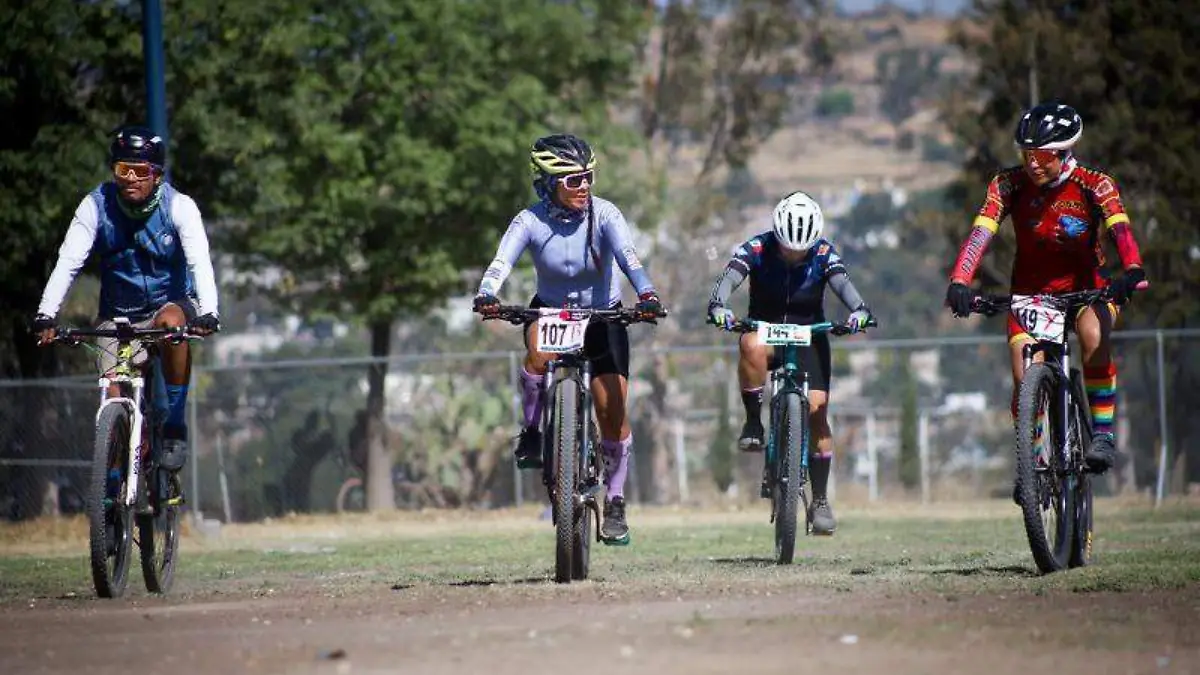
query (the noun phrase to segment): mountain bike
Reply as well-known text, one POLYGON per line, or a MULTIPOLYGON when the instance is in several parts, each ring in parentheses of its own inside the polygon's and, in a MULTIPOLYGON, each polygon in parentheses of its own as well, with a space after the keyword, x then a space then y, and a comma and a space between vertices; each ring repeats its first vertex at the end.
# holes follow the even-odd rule
POLYGON ((602 487, 603 468, 590 391, 591 367, 589 357, 583 353, 586 329, 591 321, 625 324, 655 321, 631 309, 567 309, 502 306, 483 316, 484 320, 497 319, 519 325, 536 322, 536 350, 556 355, 549 363, 544 383, 546 402, 539 422, 543 431, 543 482, 547 490, 556 531, 555 582, 562 583, 587 579, 590 565, 590 547, 593 528, 596 541, 607 544, 600 531, 601 503, 597 496, 602 487))
POLYGON ((1080 370, 1072 365, 1069 338, 1077 312, 1095 302, 1109 300, 1107 288, 1058 294, 983 296, 975 298, 971 311, 989 316, 1008 310, 1033 341, 1023 346, 1024 374, 1018 390, 1015 451, 1016 457, 1014 497, 1022 510, 1025 529, 1036 565, 1043 574, 1091 564, 1094 533, 1092 479, 1083 459, 1092 439, 1092 420, 1080 370))
MULTIPOLYGON (((809 459, 809 390, 808 373, 799 367, 799 347, 810 345, 814 334, 846 335, 852 332, 850 326, 828 322, 812 324, 771 323, 752 320, 738 320, 725 330, 737 333, 757 332, 761 344, 772 347, 783 347, 780 362, 770 375, 771 388, 768 431, 765 447, 763 475, 759 496, 771 500, 771 520, 775 527, 775 559, 778 564, 793 563, 799 510, 802 506, 805 516, 805 535, 812 534, 807 490, 809 459)), ((867 326, 876 326, 873 318, 867 326)))
POLYGON ((94 588, 100 597, 119 598, 126 589, 133 544, 137 543, 146 589, 155 593, 166 593, 173 583, 179 545, 182 492, 176 474, 159 466, 163 450, 162 427, 167 415, 166 386, 156 342, 162 340, 201 339, 186 332, 186 328, 135 328, 127 318, 116 317, 112 329, 58 329, 55 341, 70 345, 89 345, 81 339, 101 337, 117 339, 116 366, 110 375, 99 378, 100 401, 97 413, 90 483, 84 506, 89 520, 90 563, 94 588), (109 387, 115 385, 120 389, 117 396, 109 396, 109 387), (143 350, 146 356, 144 363, 134 363, 143 350), (134 342, 141 342, 142 350, 135 350, 134 342))

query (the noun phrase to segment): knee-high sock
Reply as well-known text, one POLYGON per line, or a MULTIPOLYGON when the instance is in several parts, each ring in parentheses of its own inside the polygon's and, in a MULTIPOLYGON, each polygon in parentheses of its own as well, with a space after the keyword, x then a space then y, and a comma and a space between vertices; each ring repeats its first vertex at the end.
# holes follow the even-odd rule
POLYGON ((601 441, 605 474, 606 495, 608 499, 624 496, 624 488, 628 472, 629 459, 633 443, 632 434, 619 441, 601 441))

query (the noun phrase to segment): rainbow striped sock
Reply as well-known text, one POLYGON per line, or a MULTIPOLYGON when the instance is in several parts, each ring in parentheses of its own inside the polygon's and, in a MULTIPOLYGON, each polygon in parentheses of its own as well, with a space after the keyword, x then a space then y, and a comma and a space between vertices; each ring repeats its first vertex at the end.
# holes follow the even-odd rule
POLYGON ((1105 434, 1112 435, 1114 430, 1114 420, 1117 388, 1115 363, 1111 362, 1101 367, 1085 367, 1084 372, 1085 386, 1093 422, 1093 431, 1094 435, 1105 434))

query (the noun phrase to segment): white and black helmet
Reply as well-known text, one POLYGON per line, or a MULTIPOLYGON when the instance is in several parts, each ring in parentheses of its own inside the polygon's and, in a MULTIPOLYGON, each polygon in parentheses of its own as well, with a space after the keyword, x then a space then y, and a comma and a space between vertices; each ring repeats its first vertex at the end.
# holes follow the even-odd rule
POLYGON ((1014 140, 1017 146, 1022 149, 1066 150, 1070 148, 1080 139, 1083 129, 1082 119, 1075 109, 1065 104, 1044 103, 1027 110, 1019 119, 1014 135, 1014 140))
POLYGON ((805 193, 798 191, 783 198, 776 206, 773 213, 773 229, 777 239, 782 246, 793 251, 802 251, 811 248, 822 235, 824 224, 823 214, 815 200, 805 193))

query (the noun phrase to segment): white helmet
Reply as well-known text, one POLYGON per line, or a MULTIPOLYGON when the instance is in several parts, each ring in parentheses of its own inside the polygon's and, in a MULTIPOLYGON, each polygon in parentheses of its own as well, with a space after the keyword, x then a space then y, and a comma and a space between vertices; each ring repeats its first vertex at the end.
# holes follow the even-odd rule
POLYGON ((781 246, 794 251, 808 250, 822 235, 824 224, 823 214, 818 204, 808 194, 798 191, 787 196, 778 203, 773 212, 773 230, 781 246))

